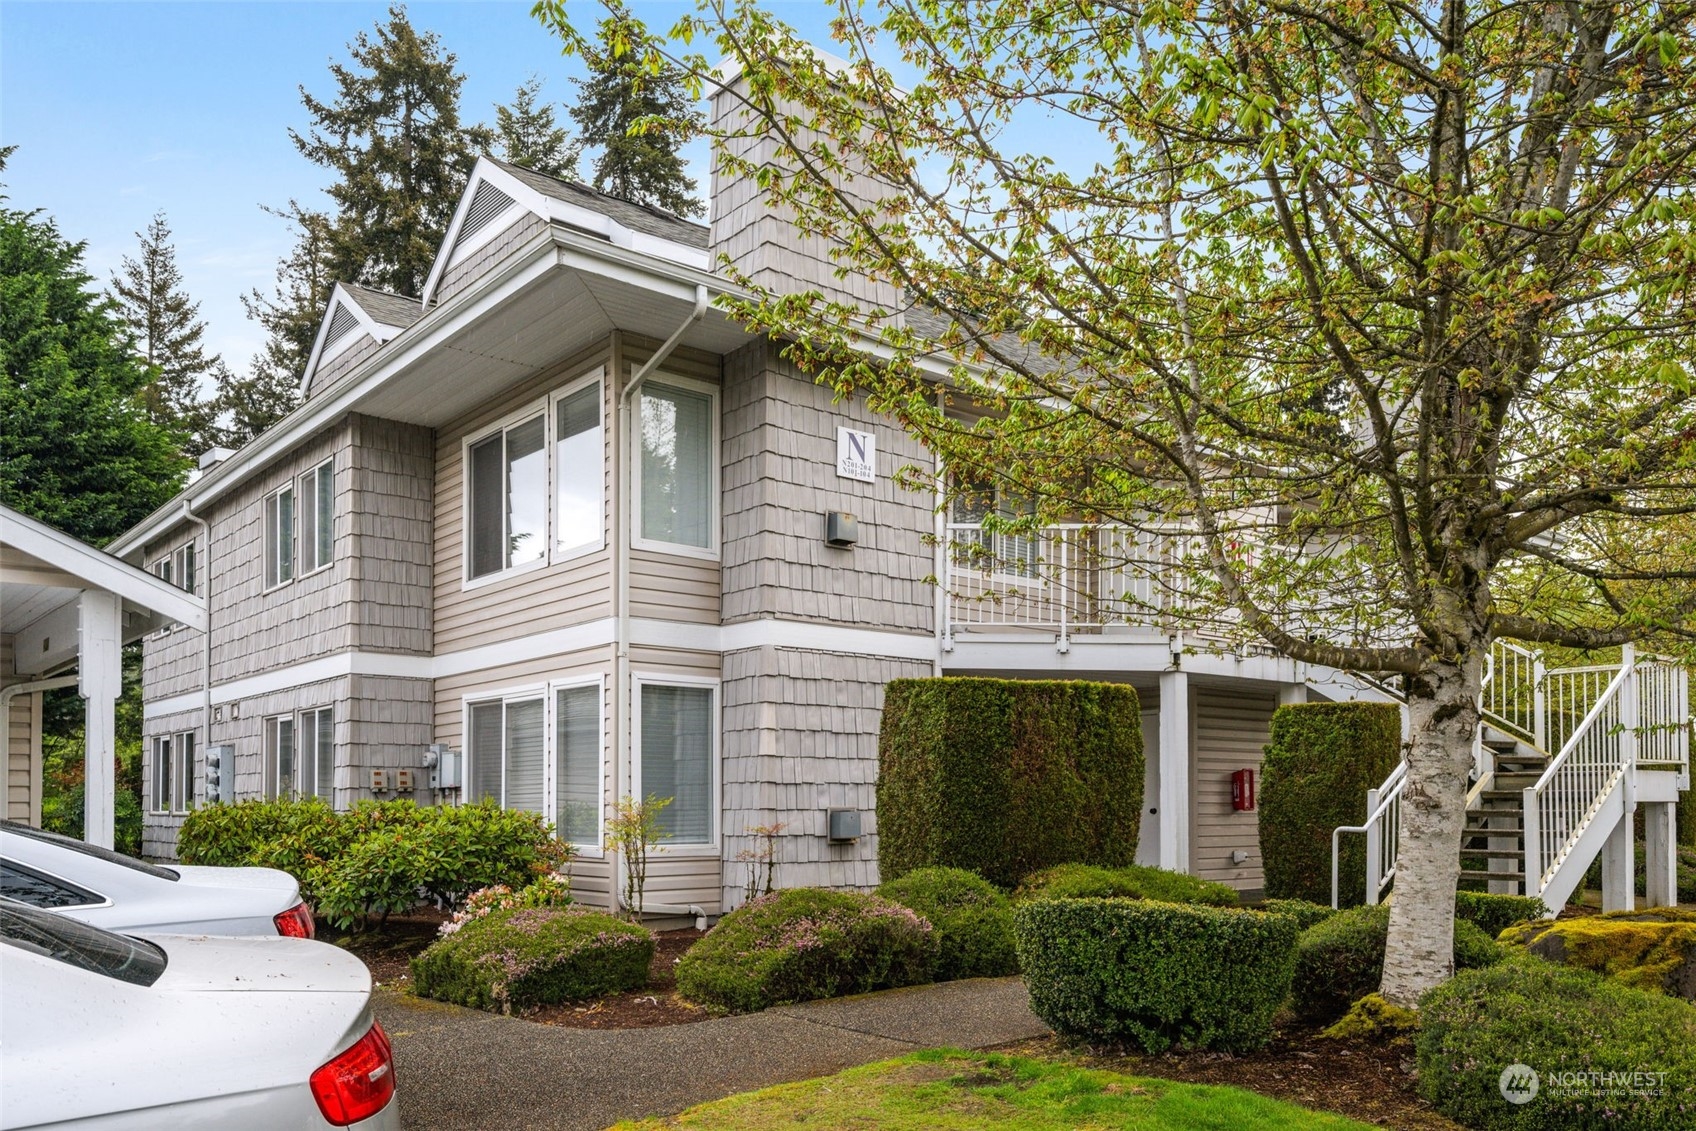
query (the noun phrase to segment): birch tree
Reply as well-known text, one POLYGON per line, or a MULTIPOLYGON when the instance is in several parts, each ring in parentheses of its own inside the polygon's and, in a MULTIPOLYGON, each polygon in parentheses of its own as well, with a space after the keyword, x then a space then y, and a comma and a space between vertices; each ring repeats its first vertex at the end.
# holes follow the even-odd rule
MULTIPOLYGON (((1192 0, 1186 3, 898 0, 873 15, 843 3, 834 30, 846 66, 826 65, 767 11, 708 0, 669 35, 714 51, 681 60, 703 89, 721 56, 742 64, 747 128, 780 141, 777 163, 753 169, 719 152, 727 172, 759 178, 771 202, 836 248, 838 268, 895 280, 901 307, 866 311, 810 294, 773 294, 745 278, 733 311, 842 393, 857 388, 972 478, 993 477, 1037 503, 1029 524, 1058 519, 1125 526, 1162 545, 1162 612, 1187 624, 1222 624, 1300 661, 1397 679, 1409 700, 1411 739, 1383 993, 1404 1005, 1447 976, 1465 794, 1486 654, 1496 638, 1593 650, 1644 638, 1687 644, 1696 600, 1692 511, 1696 509, 1696 414, 1688 365, 1696 249, 1696 79, 1692 4, 1430 0, 1313 5, 1300 0, 1192 0), (1089 156, 1066 162, 1042 151, 1047 139, 1081 140, 1089 156), (846 169, 862 170, 882 191, 843 191, 846 169)), ((668 42, 643 31, 630 51, 662 56, 668 42)), ((561 8, 538 9, 569 40, 561 8)))

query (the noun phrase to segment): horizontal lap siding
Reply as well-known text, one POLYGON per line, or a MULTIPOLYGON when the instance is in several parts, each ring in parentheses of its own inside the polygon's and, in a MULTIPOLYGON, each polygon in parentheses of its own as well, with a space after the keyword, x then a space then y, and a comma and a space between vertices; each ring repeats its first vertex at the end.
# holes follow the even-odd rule
POLYGON ((1227 692, 1206 688, 1197 690, 1194 699, 1194 765, 1191 863, 1194 874, 1242 889, 1262 889, 1264 882, 1258 835, 1258 815, 1255 811, 1237 812, 1231 808, 1230 775, 1238 769, 1253 769, 1258 783, 1264 745, 1268 741, 1270 718, 1276 706, 1275 694, 1250 691, 1227 692), (1232 864, 1231 853, 1240 849, 1250 854, 1243 865, 1232 864))
MULTIPOLYGON (((609 348, 604 344, 549 370, 456 424, 438 431, 436 453, 434 578, 436 651, 444 654, 611 616, 611 552, 608 548, 471 588, 465 588, 465 470, 462 450, 467 437, 479 437, 500 421, 607 363, 609 348)), ((603 457, 603 539, 610 539, 611 464, 603 457)), ((613 392, 610 381, 603 383, 603 423, 611 419, 613 392)))
POLYGON ((7 757, 7 790, 5 815, 7 819, 29 823, 39 823, 39 794, 36 779, 40 772, 39 757, 39 737, 41 725, 41 693, 16 695, 11 701, 6 721, 7 757))

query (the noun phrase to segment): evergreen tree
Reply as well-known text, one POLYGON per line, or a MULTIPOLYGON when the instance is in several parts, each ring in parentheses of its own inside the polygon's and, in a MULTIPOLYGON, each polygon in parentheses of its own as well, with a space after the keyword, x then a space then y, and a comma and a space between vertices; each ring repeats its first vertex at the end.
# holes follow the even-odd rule
POLYGON ((322 213, 308 211, 292 200, 286 210, 267 209, 300 229, 293 252, 278 263, 275 291, 269 296, 256 289, 241 297, 247 315, 267 331, 267 344, 252 361, 247 376, 239 379, 223 368, 219 400, 220 442, 233 446, 242 445, 288 413, 298 403, 300 379, 309 358, 333 284, 331 219, 322 213))
POLYGON ((492 133, 484 127, 460 125, 459 96, 465 77, 455 69, 456 56, 442 51, 436 34, 416 32, 400 5, 372 33, 360 32, 349 46, 351 65, 332 64, 335 93, 328 101, 300 90, 313 123, 307 133, 289 132, 301 154, 337 175, 328 191, 337 206, 329 230, 329 266, 334 279, 358 282, 413 297, 418 297, 476 156, 493 145, 492 133))
POLYGON ((560 179, 576 179, 578 148, 571 142, 568 132, 556 123, 554 107, 550 104, 536 104, 542 85, 541 80, 533 76, 518 87, 511 105, 496 105, 496 132, 505 161, 560 179))
POLYGON ((590 76, 579 81, 580 101, 570 112, 578 124, 584 146, 602 149, 595 163, 593 185, 598 190, 634 203, 655 205, 686 217, 705 214, 705 204, 695 196, 696 182, 687 176, 678 149, 705 126, 703 116, 694 109, 682 72, 651 55, 631 50, 632 26, 627 15, 617 12, 599 25, 599 46, 585 46, 582 54, 590 76))
POLYGON ((211 397, 202 394, 202 383, 220 372, 223 363, 216 355, 208 356, 203 341, 206 325, 198 318, 199 305, 184 292, 166 215, 161 211, 155 214, 145 231, 135 233, 140 243, 140 258, 123 257, 120 271, 112 276, 111 287, 119 316, 131 330, 133 346, 152 375, 143 395, 152 422, 186 434, 190 454, 197 454, 209 446, 208 431, 212 423, 211 397))
MULTIPOLYGON (((142 401, 151 373, 127 350, 127 334, 109 300, 89 288, 94 281, 82 264, 86 244, 68 242, 41 212, 11 209, 0 195, 0 421, 0 502, 96 545, 104 544, 168 500, 181 484, 188 468, 176 433, 150 420, 142 401)), ((0 171, 13 149, 0 149, 0 171)))

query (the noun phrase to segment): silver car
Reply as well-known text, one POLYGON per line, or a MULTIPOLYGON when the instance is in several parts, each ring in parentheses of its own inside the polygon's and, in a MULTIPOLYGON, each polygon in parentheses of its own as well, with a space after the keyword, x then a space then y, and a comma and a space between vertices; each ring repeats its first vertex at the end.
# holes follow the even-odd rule
POLYGON ((0 1129, 53 1127, 58 1131, 206 1131, 238 1128, 249 1131, 334 1127, 389 1131, 400 1127, 392 1052, 370 1008, 371 980, 364 964, 338 947, 292 939, 121 936, 48 912, 0 900, 0 1129))
POLYGON ((0 822, 0 896, 59 912, 106 929, 126 932, 315 937, 311 911, 302 903, 296 879, 277 869, 157 865, 12 821, 0 822))

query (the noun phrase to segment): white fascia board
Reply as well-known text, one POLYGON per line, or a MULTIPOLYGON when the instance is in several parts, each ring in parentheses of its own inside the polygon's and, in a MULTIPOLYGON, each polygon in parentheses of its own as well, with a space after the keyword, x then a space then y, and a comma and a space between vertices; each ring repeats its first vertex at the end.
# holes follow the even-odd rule
POLYGON ((406 332, 388 342, 336 390, 304 404, 201 477, 190 490, 184 491, 113 541, 108 551, 127 558, 180 520, 183 502, 192 496, 192 509, 198 511, 242 483, 251 471, 280 456, 304 438, 335 421, 463 326, 557 267, 553 238, 545 231, 524 246, 511 263, 485 287, 456 297, 453 302, 436 307, 406 332))
POLYGON ((88 587, 108 591, 196 630, 205 631, 207 623, 206 602, 129 563, 8 508, 0 507, 0 542, 60 568, 87 583, 88 587))
POLYGON ((562 224, 574 229, 602 237, 613 246, 623 248, 705 271, 710 268, 710 251, 633 229, 602 213, 555 198, 547 197, 545 217, 552 222, 562 224))

